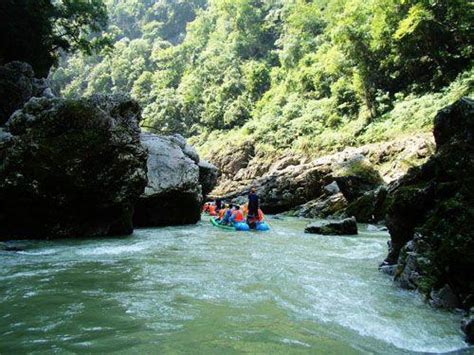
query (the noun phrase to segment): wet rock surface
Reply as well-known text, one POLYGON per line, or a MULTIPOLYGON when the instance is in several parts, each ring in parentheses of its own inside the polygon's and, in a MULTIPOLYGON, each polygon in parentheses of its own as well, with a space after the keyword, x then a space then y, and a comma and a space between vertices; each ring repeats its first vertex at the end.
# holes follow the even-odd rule
POLYGON ((357 226, 355 218, 348 218, 340 221, 328 222, 321 223, 317 222, 311 223, 307 225, 305 229, 305 233, 317 234, 326 235, 354 235, 358 234, 357 226))
POLYGON ((469 316, 471 317, 466 317, 462 322, 461 328, 465 335, 465 341, 470 344, 474 344, 474 315, 469 316))

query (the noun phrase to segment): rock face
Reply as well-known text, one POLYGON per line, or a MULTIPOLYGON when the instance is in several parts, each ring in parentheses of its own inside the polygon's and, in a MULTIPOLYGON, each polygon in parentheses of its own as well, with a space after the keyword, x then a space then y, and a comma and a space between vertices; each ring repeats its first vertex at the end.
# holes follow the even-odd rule
POLYGON ((387 202, 386 200, 388 192, 387 188, 384 186, 380 186, 372 190, 366 192, 348 205, 344 212, 347 216, 354 216, 358 222, 365 223, 372 223, 384 220, 386 214, 387 202))
POLYGON ((461 328, 465 334, 465 341, 470 344, 474 344, 474 316, 471 316, 463 320, 461 328))
POLYGON ((262 209, 267 213, 278 213, 293 210, 292 214, 308 217, 345 216, 352 216, 363 205, 363 211, 357 215, 359 222, 372 222, 384 219, 379 206, 384 204, 386 190, 376 190, 381 186, 396 179, 406 171, 402 161, 423 161, 431 154, 432 137, 421 135, 392 142, 373 144, 358 148, 348 148, 341 152, 321 157, 313 160, 293 153, 287 153, 277 157, 266 157, 264 153, 255 151, 251 143, 247 143, 229 154, 225 152, 218 152, 211 154, 214 162, 222 173, 217 188, 212 191, 212 195, 237 202, 243 201, 251 186, 255 186, 260 197, 262 209), (350 212, 344 214, 345 209, 355 203, 350 212), (369 196, 365 196, 369 191, 375 191, 369 196), (336 192, 341 194, 334 196, 336 192))
POLYGON ((218 169, 213 165, 207 161, 201 160, 199 163, 199 182, 201 186, 203 198, 205 200, 207 195, 213 190, 217 183, 218 177, 218 169))
POLYGON ((32 67, 26 63, 15 61, 0 67, 0 125, 4 125, 14 111, 21 108, 32 96, 52 96, 51 92, 48 88, 44 79, 35 79, 32 67))
POLYGON ((303 205, 298 207, 290 214, 295 215, 300 217, 313 218, 325 218, 329 217, 334 216, 345 210, 347 206, 347 201, 342 193, 338 193, 328 196, 324 195, 317 199, 310 201, 303 205))
POLYGON ((436 143, 436 153, 421 167, 412 169, 389 189, 389 203, 386 223, 391 236, 391 246, 385 264, 399 264, 399 270, 396 278, 402 281, 402 286, 419 289, 439 305, 452 304, 453 298, 462 307, 468 309, 474 305, 474 230, 471 225, 474 220, 474 104, 472 100, 465 98, 440 111, 435 119, 434 135, 436 143))
POLYGON ((200 218, 202 199, 202 192, 206 193, 213 188, 217 177, 217 169, 206 161, 201 162, 194 148, 187 144, 183 137, 178 135, 172 136, 159 136, 154 134, 143 133, 140 138, 143 146, 147 148, 148 156, 147 162, 148 174, 148 183, 144 192, 140 197, 135 207, 134 225, 138 227, 175 225, 196 223, 200 218))
POLYGON ((354 235, 358 234, 357 226, 355 218, 348 218, 340 221, 321 223, 312 223, 306 226, 305 233, 309 233, 325 235, 354 235))
POLYGON ((0 156, 2 163, 0 167, 0 233, 1 239, 20 238, 60 238, 128 234, 132 232, 133 205, 146 186, 146 150, 140 145, 138 124, 141 112, 137 103, 124 97, 116 96, 96 96, 88 99, 68 100, 53 98, 33 98, 20 110, 15 112, 7 122, 6 131, 1 133, 0 156))

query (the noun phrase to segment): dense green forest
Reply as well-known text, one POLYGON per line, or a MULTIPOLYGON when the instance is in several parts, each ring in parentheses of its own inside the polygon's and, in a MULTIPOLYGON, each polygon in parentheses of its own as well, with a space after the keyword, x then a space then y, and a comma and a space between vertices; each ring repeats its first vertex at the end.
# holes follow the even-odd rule
POLYGON ((143 105, 143 128, 165 133, 179 132, 188 137, 206 154, 224 145, 233 146, 249 140, 265 151, 292 149, 306 153, 336 150, 346 146, 389 139, 405 134, 430 130, 434 112, 462 96, 473 94, 474 74, 472 69, 474 9, 470 0, 433 0, 208 0, 191 1, 187 0, 106 0, 109 22, 105 37, 113 43, 98 55, 79 54, 62 56, 57 67, 50 75, 56 90, 69 98, 99 92, 128 92, 143 105))

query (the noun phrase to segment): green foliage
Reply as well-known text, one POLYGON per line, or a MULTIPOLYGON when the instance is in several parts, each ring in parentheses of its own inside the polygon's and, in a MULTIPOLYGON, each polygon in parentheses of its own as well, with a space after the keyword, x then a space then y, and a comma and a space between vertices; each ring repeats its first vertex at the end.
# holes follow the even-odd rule
POLYGON ((0 63, 5 63, 15 60, 25 61, 32 65, 37 75, 46 77, 50 68, 56 61, 60 51, 75 51, 79 50, 89 54, 109 44, 109 37, 99 35, 106 25, 107 21, 106 9, 101 0, 62 0, 58 1, 46 0, 5 0, 0 3, 0 13, 2 17, 0 21, 0 63))
POLYGON ((211 139, 230 140, 243 136, 250 138, 263 150, 293 149, 309 154, 317 152, 338 150, 348 146, 394 138, 400 135, 429 130, 434 113, 440 108, 464 95, 472 93, 473 73, 471 69, 473 55, 471 34, 472 8, 467 0, 457 0, 446 2, 426 0, 290 0, 223 0, 195 1, 107 0, 111 21, 108 34, 117 41, 109 55, 97 57, 76 56, 65 58, 52 77, 58 90, 68 96, 88 94, 97 91, 127 91, 144 106, 144 125, 155 131, 183 133, 201 147, 211 139))

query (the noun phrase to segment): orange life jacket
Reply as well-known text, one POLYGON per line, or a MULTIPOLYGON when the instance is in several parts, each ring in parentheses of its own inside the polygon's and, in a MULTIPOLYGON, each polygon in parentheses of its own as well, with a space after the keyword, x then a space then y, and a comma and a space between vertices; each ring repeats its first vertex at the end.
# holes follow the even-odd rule
POLYGON ((216 210, 216 206, 214 205, 210 205, 209 208, 209 213, 211 216, 215 216, 217 215, 216 210))
POLYGON ((235 221, 233 222, 243 222, 244 220, 242 212, 243 211, 237 210, 233 212, 233 216, 235 216, 233 220, 235 221))
POLYGON ((261 209, 258 209, 258 214, 257 218, 258 222, 262 222, 264 218, 264 215, 261 209))

